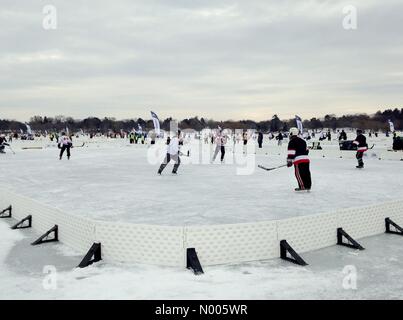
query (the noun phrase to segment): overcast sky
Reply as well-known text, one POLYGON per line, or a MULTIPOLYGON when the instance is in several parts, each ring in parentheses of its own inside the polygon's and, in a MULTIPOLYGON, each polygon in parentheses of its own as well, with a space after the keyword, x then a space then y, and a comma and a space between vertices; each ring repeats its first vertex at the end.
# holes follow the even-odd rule
POLYGON ((0 0, 0 118, 27 120, 34 115, 67 115, 79 118, 90 116, 109 116, 121 119, 139 117, 150 118, 149 111, 153 110, 161 117, 185 118, 197 115, 220 120, 229 119, 243 119, 264 120, 276 113, 283 118, 292 117, 297 114, 304 118, 323 116, 329 113, 340 114, 361 112, 372 113, 381 108, 403 107, 403 0, 377 0, 343 1, 334 0, 286 1, 252 0, 234 1, 212 0, 45 0, 0 0), (356 5, 358 12, 358 30, 343 30, 343 8, 347 5, 356 5), (45 30, 41 24, 45 16, 42 11, 46 4, 53 4, 57 10, 57 30, 45 30))

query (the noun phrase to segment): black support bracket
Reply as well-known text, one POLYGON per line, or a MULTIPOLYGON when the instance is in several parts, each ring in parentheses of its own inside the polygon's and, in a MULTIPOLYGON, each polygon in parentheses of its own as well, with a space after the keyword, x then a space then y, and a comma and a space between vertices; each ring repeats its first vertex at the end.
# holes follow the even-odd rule
POLYGON ((346 232, 342 229, 344 228, 338 228, 337 231, 337 244, 340 245, 355 249, 361 250, 365 250, 365 248, 363 247, 346 232), (346 238, 348 242, 344 242, 342 238, 346 238))
POLYGON ((33 216, 29 215, 11 227, 11 229, 20 229, 31 228, 32 226, 32 217, 33 216), (29 223, 26 223, 27 222, 29 223))
POLYGON ((308 265, 304 260, 290 245, 286 240, 281 240, 280 243, 280 255, 281 259, 291 262, 298 265, 304 266, 308 265), (291 257, 288 256, 289 253, 291 257))
POLYGON ((84 268, 92 264, 101 260, 102 260, 101 253, 101 243, 93 243, 93 244, 78 266, 80 268, 84 268))
POLYGON ((403 228, 397 224, 389 218, 386 218, 385 221, 386 233, 401 235, 403 236, 403 228), (395 229, 391 229, 392 226, 395 229))
POLYGON ((188 269, 192 269, 195 275, 199 275, 204 273, 196 252, 195 248, 188 248, 187 251, 187 267, 188 269))
POLYGON ((9 207, 1 211, 0 212, 0 218, 11 218, 12 216, 12 206, 10 205, 9 207))
POLYGON ((49 242, 53 242, 58 241, 58 226, 56 225, 53 227, 48 231, 31 244, 32 245, 37 245, 49 242), (53 232, 53 238, 49 238, 49 237, 53 232))

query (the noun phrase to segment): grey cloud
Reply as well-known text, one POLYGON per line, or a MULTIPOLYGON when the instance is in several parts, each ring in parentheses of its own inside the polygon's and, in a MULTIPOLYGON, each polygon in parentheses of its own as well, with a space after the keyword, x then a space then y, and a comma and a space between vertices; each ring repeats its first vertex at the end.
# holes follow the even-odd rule
POLYGON ((400 33, 403 19, 403 4, 399 1, 357 1, 359 29, 355 31, 346 31, 341 28, 343 6, 352 2, 344 1, 200 1, 171 0, 135 1, 52 1, 58 10, 59 28, 55 31, 44 31, 41 26, 43 1, 16 1, 2 0, 0 38, 0 116, 28 118, 32 114, 69 114, 79 117, 90 115, 114 115, 122 117, 147 116, 150 104, 163 116, 172 115, 178 117, 196 115, 223 118, 250 115, 255 118, 269 118, 273 112, 286 116, 297 112, 306 117, 328 113, 343 113, 351 110, 373 112, 383 103, 396 105, 401 103, 403 83, 402 41, 400 33))

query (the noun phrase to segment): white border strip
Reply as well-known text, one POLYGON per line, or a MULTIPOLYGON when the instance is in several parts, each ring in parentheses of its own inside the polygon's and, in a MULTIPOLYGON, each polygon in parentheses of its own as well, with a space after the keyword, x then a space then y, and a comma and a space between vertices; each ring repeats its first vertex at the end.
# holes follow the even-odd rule
POLYGON ((340 226, 355 239, 385 233, 385 218, 389 217, 398 224, 403 225, 403 201, 389 202, 370 206, 345 209, 327 213, 263 222, 204 226, 165 226, 97 221, 66 213, 4 189, 0 189, 0 209, 13 205, 13 218, 20 219, 32 214, 33 220, 33 229, 41 235, 55 225, 59 225, 59 240, 83 254, 89 249, 93 242, 102 242, 103 259, 112 262, 123 262, 182 267, 186 265, 186 248, 195 247, 202 265, 235 264, 250 261, 264 260, 279 257, 279 241, 286 239, 295 250, 301 253, 336 245, 336 231, 340 226))

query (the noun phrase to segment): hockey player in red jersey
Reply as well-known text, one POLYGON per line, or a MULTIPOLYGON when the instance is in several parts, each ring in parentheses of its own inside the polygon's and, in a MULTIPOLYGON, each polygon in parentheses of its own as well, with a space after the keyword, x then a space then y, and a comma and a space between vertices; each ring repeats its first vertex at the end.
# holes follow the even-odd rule
POLYGON ((355 140, 353 142, 357 147, 356 159, 358 160, 358 166, 355 167, 361 169, 364 168, 363 156, 366 151, 368 150, 368 146, 366 141, 366 137, 363 135, 363 131, 359 129, 357 131, 357 136, 355 140))
POLYGON ((294 190, 297 191, 309 191, 311 188, 311 184, 310 161, 308 155, 309 151, 306 142, 302 138, 298 137, 299 131, 296 127, 290 129, 290 140, 288 146, 287 166, 290 167, 294 164, 295 174, 299 187, 294 190))

